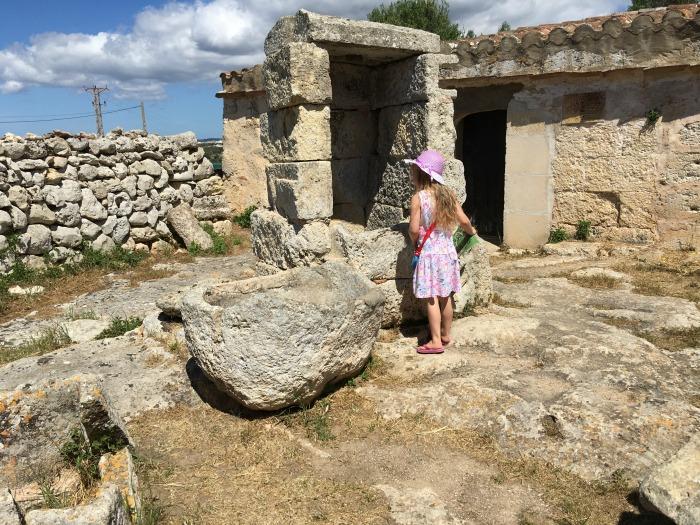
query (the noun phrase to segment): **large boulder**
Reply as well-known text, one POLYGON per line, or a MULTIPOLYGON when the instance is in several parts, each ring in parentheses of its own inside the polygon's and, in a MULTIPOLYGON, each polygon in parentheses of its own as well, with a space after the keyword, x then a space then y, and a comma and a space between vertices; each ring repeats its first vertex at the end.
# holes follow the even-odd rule
POLYGON ((184 203, 169 210, 167 217, 167 221, 172 228, 188 247, 193 244, 195 244, 204 250, 212 249, 213 243, 211 237, 202 229, 197 220, 191 207, 184 203))
MULTIPOLYGON (((390 229, 366 230, 355 231, 340 224, 333 227, 335 245, 340 255, 347 259, 350 265, 378 284, 386 299, 382 323, 384 327, 395 326, 403 322, 421 320, 425 318, 425 308, 421 301, 414 297, 413 292, 411 263, 413 252, 408 236, 407 223, 401 223, 390 229)), ((488 305, 492 297, 492 277, 488 252, 484 244, 480 243, 460 256, 461 284, 461 291, 454 296, 456 311, 481 305, 488 305)))
POLYGON ((290 406, 307 404, 319 396, 326 385, 341 381, 358 373, 367 361, 380 326, 384 302, 382 294, 368 279, 343 262, 333 261, 317 267, 302 267, 272 275, 209 287, 196 288, 186 294, 182 301, 182 315, 189 350, 206 375, 222 390, 247 408, 257 410, 275 410, 290 406))
POLYGON ((700 436, 696 434, 679 452, 666 463, 659 466, 648 475, 640 484, 640 492, 642 504, 650 510, 662 513, 672 519, 678 525, 700 525, 700 436))

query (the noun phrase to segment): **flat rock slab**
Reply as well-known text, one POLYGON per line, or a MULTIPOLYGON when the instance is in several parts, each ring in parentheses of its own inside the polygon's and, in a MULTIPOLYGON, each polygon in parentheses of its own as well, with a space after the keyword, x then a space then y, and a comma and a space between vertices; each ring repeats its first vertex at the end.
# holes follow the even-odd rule
POLYGON ((455 321, 453 334, 454 342, 443 355, 426 357, 415 355, 416 338, 404 337, 390 343, 376 343, 375 352, 389 367, 389 373, 401 381, 401 386, 367 385, 357 391, 376 402, 383 417, 391 419, 407 414, 424 414, 451 428, 477 429, 494 435, 506 451, 546 458, 555 465, 589 479, 607 479, 617 468, 639 481, 656 465, 667 461, 700 427, 700 415, 692 397, 700 388, 697 348, 672 353, 661 349, 629 331, 599 321, 601 301, 642 320, 649 329, 698 325, 700 312, 694 304, 679 298, 643 296, 624 290, 595 290, 574 285, 565 278, 549 278, 520 283, 495 283, 496 292, 508 303, 521 304, 523 308, 491 306, 488 313, 455 321))
POLYGON ((104 391, 112 401, 112 406, 125 421, 147 410, 167 407, 179 402, 189 402, 194 396, 181 362, 165 350, 155 341, 143 340, 135 334, 79 344, 37 357, 24 358, 0 368, 0 391, 12 391, 38 384, 51 379, 59 380, 87 374, 101 377, 104 391))
POLYGON ((643 503, 651 509, 662 513, 675 521, 679 525, 700 525, 700 436, 696 434, 680 451, 667 462, 657 467, 640 485, 640 492, 643 503))
MULTIPOLYGON (((143 318, 152 313, 159 314, 160 308, 155 304, 162 296, 189 288, 199 282, 219 282, 225 280, 233 280, 256 275, 255 267, 258 261, 254 256, 247 254, 238 256, 224 257, 198 258, 195 262, 170 264, 161 269, 176 272, 172 276, 143 282, 136 286, 131 286, 128 280, 114 278, 105 289, 83 295, 70 302, 60 306, 68 315, 71 311, 78 312, 91 312, 101 319, 134 317, 143 318)), ((0 346, 17 346, 42 335, 45 330, 66 320, 60 318, 52 319, 38 319, 29 317, 17 319, 0 325, 0 346)))
POLYGON ((73 320, 62 325, 71 341, 75 343, 80 343, 90 341, 95 339, 110 325, 109 321, 103 320, 83 319, 73 320))

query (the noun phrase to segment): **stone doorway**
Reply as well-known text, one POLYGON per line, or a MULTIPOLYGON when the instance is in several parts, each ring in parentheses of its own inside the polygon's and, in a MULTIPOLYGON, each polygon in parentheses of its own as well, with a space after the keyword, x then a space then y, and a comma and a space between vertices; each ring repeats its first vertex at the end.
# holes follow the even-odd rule
POLYGON ((457 157, 463 161, 465 167, 467 199, 463 206, 465 212, 479 229, 481 236, 496 244, 501 244, 503 237, 503 223, 507 110, 495 110, 470 114, 457 123, 461 151, 457 151, 457 157))

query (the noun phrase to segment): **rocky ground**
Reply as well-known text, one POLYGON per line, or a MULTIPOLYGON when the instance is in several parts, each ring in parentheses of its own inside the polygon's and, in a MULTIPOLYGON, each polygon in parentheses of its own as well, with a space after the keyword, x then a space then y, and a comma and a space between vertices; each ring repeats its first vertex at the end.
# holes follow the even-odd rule
POLYGON ((148 319, 143 327, 118 338, 74 344, 53 352, 16 361, 1 368, 0 391, 28 388, 44 380, 82 374, 102 374, 105 391, 124 420, 133 439, 149 523, 372 523, 429 524, 664 523, 664 519, 638 510, 635 487, 652 468, 670 459, 700 428, 700 322, 697 255, 606 250, 591 244, 566 246, 542 256, 493 256, 496 296, 493 306, 466 314, 455 322, 453 343, 442 356, 417 356, 414 351, 422 327, 382 331, 369 366, 360 376, 328 393, 311 407, 263 416, 242 411, 216 392, 186 356, 179 323, 158 316, 157 298, 205 279, 212 281, 245 278, 259 271, 251 255, 206 259, 169 266, 172 275, 129 287, 124 279, 114 278, 108 288, 81 296, 64 306, 62 318, 35 320, 29 317, 0 325, 0 345, 13 346, 46 328, 47 323, 72 322, 68 313, 88 309, 101 319, 126 315, 148 319))

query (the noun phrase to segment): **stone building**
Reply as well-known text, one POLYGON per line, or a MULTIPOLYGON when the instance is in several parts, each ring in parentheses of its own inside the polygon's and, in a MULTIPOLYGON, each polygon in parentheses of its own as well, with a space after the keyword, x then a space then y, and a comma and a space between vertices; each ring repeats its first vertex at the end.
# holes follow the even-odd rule
POLYGON ((323 16, 303 11, 280 20, 267 37, 265 67, 222 75, 224 105, 224 172, 251 192, 240 196, 245 203, 259 201, 265 184, 272 213, 290 229, 286 255, 273 263, 283 267, 293 259, 323 258, 326 248, 318 234, 334 218, 370 231, 392 226, 404 220, 410 188, 406 169, 397 161, 430 146, 449 157, 449 183, 466 199, 464 206, 485 237, 514 247, 533 248, 546 242, 552 228, 561 227, 572 233, 579 221, 590 221, 598 238, 630 241, 677 240, 698 245, 700 239, 700 13, 697 3, 535 27, 450 43, 440 42, 435 35, 409 29, 323 16))

